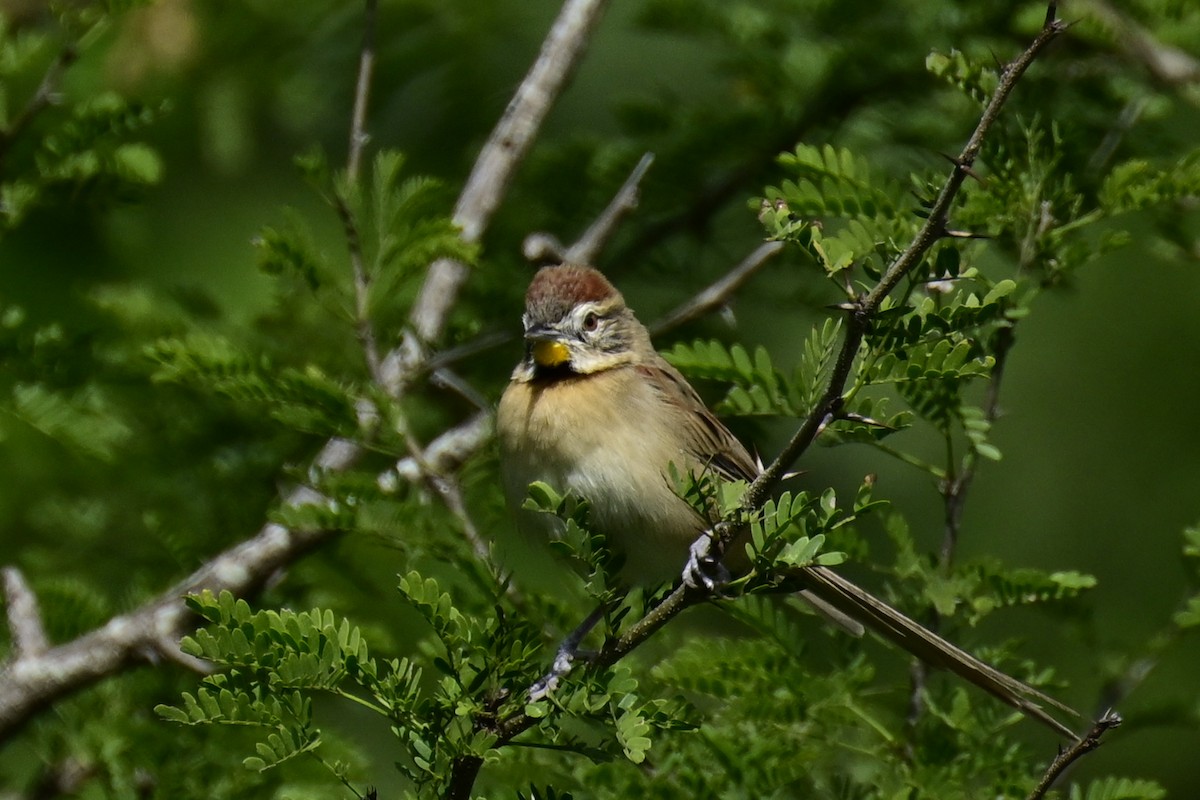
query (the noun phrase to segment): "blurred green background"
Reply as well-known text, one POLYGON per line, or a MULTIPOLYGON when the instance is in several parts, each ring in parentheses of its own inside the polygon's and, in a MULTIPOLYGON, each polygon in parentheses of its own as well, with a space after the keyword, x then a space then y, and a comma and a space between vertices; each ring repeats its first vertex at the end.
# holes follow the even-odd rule
MULTIPOLYGON (((515 331, 528 268, 518 254, 523 235, 543 229, 570 241, 598 211, 645 149, 658 153, 638 210, 600 260, 643 319, 653 319, 727 269, 762 239, 748 202, 779 179, 772 156, 800 141, 851 147, 888 173, 941 168, 941 153, 955 151, 970 129, 972 111, 935 84, 921 66, 931 48, 1012 55, 1041 22, 1037 4, 934 2, 616 2, 485 240, 483 257, 449 338, 464 342, 480 331, 515 331)), ((992 554, 1009 564, 1088 572, 1098 577, 1092 620, 1077 624, 1014 612, 1003 623, 1071 685, 1062 696, 1077 708, 1098 711, 1104 660, 1139 652, 1171 615, 1188 589, 1179 553, 1181 528, 1200 522, 1200 426, 1196 426, 1200 329, 1200 214, 1186 206, 1173 215, 1128 218, 1133 243, 1087 267, 1073 284, 1043 298, 1017 335, 994 435, 1004 460, 983 465, 967 506, 961 554, 992 554)), ((77 192, 39 210, 0 241, 0 300, 21 306, 32 319, 86 332, 97 313, 92 298, 105 287, 147 285, 229 327, 252 322, 270 309, 271 285, 257 269, 253 238, 292 206, 316 230, 318 248, 337 258, 345 249, 337 220, 306 185, 292 160, 315 146, 343 161, 361 31, 359 3, 166 0, 116 16, 67 73, 62 94, 75 99, 110 90, 164 111, 139 137, 161 154, 161 182, 115 202, 77 192)), ((90 461, 19 425, 5 423, 0 464, 0 561, 20 563, 41 592, 75 580, 99 585, 118 609, 165 585, 208 553, 255 531, 276 492, 278 458, 301 463, 318 442, 268 434, 225 475, 244 494, 227 509, 205 508, 210 535, 167 559, 145 540, 149 515, 186 515, 186 501, 167 511, 131 508, 95 524, 86 547, 73 541, 103 480, 136 479, 138 447, 110 466, 90 461)), ((483 141, 534 57, 559 4, 547 0, 382 2, 378 31, 379 59, 368 124, 372 147, 397 148, 408 156, 408 172, 444 179, 447 210, 483 141)), ((1091 4, 1064 4, 1064 17, 1082 20, 1018 89, 1014 113, 1062 113, 1068 151, 1098 152, 1124 110, 1141 109, 1132 131, 1115 141, 1116 153, 1168 163, 1196 143, 1200 112, 1196 85, 1159 82, 1121 48, 1121 30, 1094 22, 1091 4)), ((1119 709, 1129 721, 1078 773, 1155 777, 1186 798, 1200 782, 1200 731, 1191 723, 1140 725, 1179 697, 1200 704, 1200 644, 1192 638, 1175 647, 1119 709)), ((832 297, 800 255, 784 254, 742 291, 728 314, 691 326, 677 337, 716 335, 763 343, 785 367, 797 360, 803 336, 832 297)), ((866 448, 845 447, 807 457, 801 484, 852 489, 865 473, 879 474, 878 494, 894 499, 930 552, 941 542, 941 499, 927 478, 866 448)), ((1200 58, 1200 15, 1189 3, 1146 2, 1127 11, 1162 41, 1200 58)), ((211 443, 210 461, 161 467, 162 497, 189 495, 187 484, 223 461, 214 429, 241 443, 243 421, 233 414, 195 434, 211 443)), ((494 403, 519 349, 514 341, 464 367, 494 403)), ((767 458, 781 446, 787 423, 737 428, 767 458)), ((0 2, 14 31, 47 25, 42 6, 0 2)), ((10 107, 28 92, 37 73, 4 78, 10 107)), ((149 416, 163 395, 141 387, 149 416)), ((299 583, 311 592, 321 575, 311 566, 299 583)), ((58 630, 84 628, 88 614, 58 630)), ((384 555, 381 575, 399 571, 384 555)))

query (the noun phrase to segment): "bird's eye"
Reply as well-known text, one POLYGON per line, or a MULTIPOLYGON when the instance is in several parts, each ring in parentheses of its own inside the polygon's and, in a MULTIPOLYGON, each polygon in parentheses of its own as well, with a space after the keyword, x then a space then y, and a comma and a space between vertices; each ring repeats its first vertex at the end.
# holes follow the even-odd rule
POLYGON ((599 324, 599 316, 593 312, 589 312, 584 318, 582 323, 584 330, 591 332, 596 330, 599 324))

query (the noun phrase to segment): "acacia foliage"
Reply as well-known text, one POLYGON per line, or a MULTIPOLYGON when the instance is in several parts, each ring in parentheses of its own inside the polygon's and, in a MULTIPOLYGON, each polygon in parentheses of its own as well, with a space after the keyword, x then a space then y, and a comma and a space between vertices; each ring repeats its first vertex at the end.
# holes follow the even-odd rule
MULTIPOLYGON (((824 630, 795 599, 770 597, 774 571, 816 562, 870 565, 869 581, 916 618, 939 618, 947 635, 1023 679, 1086 704, 1064 684, 1053 657, 975 626, 1016 606, 1034 606, 1056 625, 1087 625, 1092 577, 1070 569, 1039 570, 982 557, 939 564, 868 480, 849 492, 812 481, 771 501, 748 521, 754 574, 715 606, 733 632, 667 629, 641 652, 609 668, 573 673, 550 698, 528 703, 523 691, 545 671, 556 643, 596 599, 612 599, 616 555, 587 526, 587 505, 551 486, 534 487, 530 504, 567 521, 554 579, 521 563, 542 557, 505 531, 494 458, 485 447, 458 473, 475 524, 502 541, 485 564, 434 490, 395 479, 390 465, 468 414, 468 404, 422 382, 398 404, 373 382, 360 347, 364 321, 392 348, 427 263, 445 255, 473 264, 472 282, 441 347, 514 325, 526 269, 511 255, 521 235, 542 226, 568 232, 589 218, 643 149, 660 154, 639 215, 613 244, 610 272, 634 285, 720 270, 762 236, 787 242, 790 255, 771 282, 794 288, 772 312, 815 318, 803 339, 751 341, 743 331, 700 328, 661 343, 672 363, 718 395, 717 411, 732 418, 803 420, 824 392, 843 334, 842 305, 867 290, 916 233, 947 169, 928 153, 955 150, 997 79, 995 57, 1015 53, 1036 29, 1044 10, 919 3, 900 9, 796 1, 655 0, 638 12, 640 30, 686 37, 714 53, 706 97, 620 96, 612 136, 564 135, 545 140, 483 251, 462 245, 448 219, 455 180, 429 181, 418 172, 451 171, 422 136, 411 136, 411 157, 374 146, 366 176, 351 181, 311 144, 329 136, 318 122, 284 137, 312 193, 301 211, 257 210, 256 261, 271 289, 248 321, 197 288, 181 289, 131 273, 79 279, 78 292, 36 309, 8 300, 0 314, 5 446, 31 467, 10 489, 4 513, 18 563, 32 577, 54 640, 67 640, 156 592, 269 517, 294 528, 343 532, 256 598, 201 595, 187 601, 205 623, 183 646, 219 670, 204 680, 165 667, 124 676, 63 702, 29 728, 0 761, 4 782, 27 794, 71 763, 87 767, 81 792, 96 796, 231 797, 366 794, 370 784, 421 797, 443 794, 462 758, 483 759, 478 792, 535 797, 719 796, 959 797, 1024 795, 1054 750, 1018 735, 1019 717, 950 679, 931 679, 910 725, 907 668, 872 645, 824 630), (326 437, 360 440, 369 453, 356 469, 332 475, 304 467, 326 437), (342 212, 356 220, 371 289, 361 306, 339 234, 342 212), (323 505, 280 507, 274 483, 305 482, 330 499, 323 505), (522 713, 534 722, 515 742, 501 741, 492 723, 522 713)), ((1087 280, 1086 266, 1132 241, 1180 259, 1196 246, 1186 210, 1200 192, 1200 157, 1178 123, 1189 91, 1152 83, 1133 62, 1112 59, 1121 32, 1085 22, 1024 81, 951 214, 952 230, 886 304, 856 353, 839 414, 819 441, 901 460, 942 486, 1000 456, 985 390, 1041 296, 1087 280), (1133 136, 1112 122, 1144 102, 1133 136), (914 431, 933 437, 944 457, 908 444, 914 431)), ((68 47, 96 60, 119 50, 150 10, 102 8, 11 23, 3 30, 4 126, 0 196, 6 262, 36 271, 27 242, 71 221, 103 226, 160 186, 179 153, 162 133, 193 99, 221 89, 198 75, 101 94, 66 83, 63 102, 16 126, 41 74, 68 47)), ((260 47, 305 62, 298 71, 267 65, 250 107, 302 96, 297 82, 347 95, 351 84, 326 84, 318 66, 348 48, 358 18, 333 7, 297 11, 263 4, 260 47)), ((443 53, 496 46, 505 24, 461 5, 384 4, 383 15, 417 29, 421 46, 443 53)), ((1131 776, 1078 779, 1062 792, 1071 798, 1158 798, 1164 792, 1151 770, 1131 776)), ((1192 596, 1151 641, 1089 666, 1119 676, 1136 657, 1158 654, 1198 625, 1192 596)), ((1200 41, 1200 19, 1181 4, 1145 2, 1137 10, 1155 33, 1181 45, 1200 41)), ((431 137, 466 161, 491 120, 473 110, 430 125, 431 137)), ((440 78, 449 109, 493 84, 465 59, 440 78)), ((462 361, 458 371, 492 399, 503 384, 507 355, 462 361)), ((601 631, 613 637, 658 599, 645 589, 611 607, 601 631)), ((681 493, 734 514, 738 488, 681 479, 681 493)), ((207 129, 210 145, 253 133, 254 111, 207 129)), ((384 62, 414 72, 418 45, 383 46, 384 62)), ((1195 691, 1160 711, 1161 721, 1193 719, 1195 691)), ((189 12, 204 31, 225 31, 214 10, 199 4, 189 12)), ((1188 530, 1183 553, 1195 574, 1196 531, 1188 530)), ((382 101, 375 128, 383 141, 390 107, 382 101)), ((229 58, 219 43, 197 58, 229 58)), ((310 97, 341 128, 344 117, 310 97)), ((83 75, 106 80, 85 58, 83 75)))

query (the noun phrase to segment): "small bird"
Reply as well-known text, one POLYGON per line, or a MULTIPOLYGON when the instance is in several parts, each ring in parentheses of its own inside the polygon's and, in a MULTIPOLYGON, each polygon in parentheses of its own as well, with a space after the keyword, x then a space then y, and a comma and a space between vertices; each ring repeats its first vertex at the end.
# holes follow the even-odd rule
MULTIPOLYGON (((677 494, 669 465, 683 474, 712 472, 726 480, 754 480, 761 466, 705 405, 689 382, 655 351, 649 334, 617 290, 597 269, 567 264, 539 269, 528 288, 523 319, 526 351, 501 399, 496 417, 506 495, 524 527, 540 527, 548 535, 555 535, 555 517, 520 510, 531 483, 540 480, 560 491, 571 491, 589 500, 591 527, 604 534, 611 548, 625 554, 622 578, 633 583, 657 582, 681 575, 691 545, 718 520, 705 518, 677 494)), ((1054 699, 974 658, 825 567, 805 568, 806 593, 815 605, 860 622, 932 665, 947 668, 1070 738, 1074 733, 1044 711, 1040 702, 1074 714, 1054 699)), ((555 669, 569 668, 570 654, 561 652, 555 669)))

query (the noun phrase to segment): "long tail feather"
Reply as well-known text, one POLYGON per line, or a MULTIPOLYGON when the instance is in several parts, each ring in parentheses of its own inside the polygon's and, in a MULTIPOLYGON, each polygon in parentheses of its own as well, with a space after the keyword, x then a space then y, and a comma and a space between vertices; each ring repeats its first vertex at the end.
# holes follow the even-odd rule
POLYGON ((1078 713, 1061 702, 989 665, 949 642, 829 569, 815 566, 801 569, 798 576, 804 581, 808 592, 929 664, 952 672, 1070 739, 1076 739, 1076 733, 1049 714, 1042 706, 1048 706, 1076 717, 1078 713))

